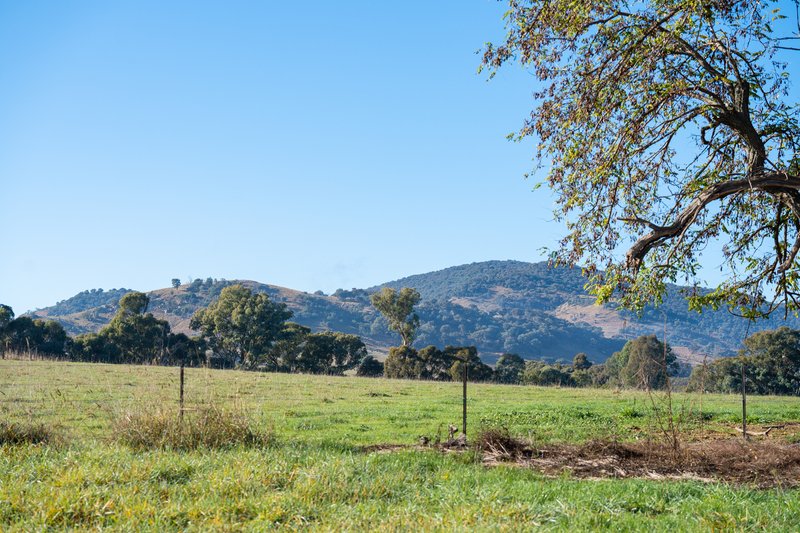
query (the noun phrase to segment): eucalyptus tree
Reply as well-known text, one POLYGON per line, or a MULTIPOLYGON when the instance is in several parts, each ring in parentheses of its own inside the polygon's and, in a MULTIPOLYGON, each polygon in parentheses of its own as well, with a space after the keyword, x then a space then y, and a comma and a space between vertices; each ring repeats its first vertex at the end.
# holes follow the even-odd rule
POLYGON ((119 300, 119 309, 108 325, 101 329, 97 335, 103 338, 99 341, 89 337, 78 336, 75 341, 83 347, 84 357, 99 358, 107 362, 132 363, 160 363, 165 357, 169 343, 170 327, 168 322, 157 318, 147 311, 150 300, 146 293, 134 291, 126 294, 119 300), (103 351, 99 354, 89 353, 98 346, 103 351))
POLYGON ((498 359, 494 371, 494 381, 501 383, 515 384, 520 382, 524 371, 525 363, 524 359, 518 355, 514 354, 504 353, 498 359))
POLYGON ((221 291, 219 298, 206 308, 198 310, 193 316, 190 323, 191 328, 200 332, 202 338, 206 340, 211 348, 224 357, 230 364, 239 364, 247 367, 255 365, 268 354, 274 342, 280 338, 285 323, 292 315, 286 304, 273 302, 266 294, 260 293, 256 294, 242 285, 237 284, 226 287, 221 291))
POLYGON ((381 291, 372 294, 370 298, 372 304, 388 321, 390 329, 398 333, 401 337, 402 346, 411 346, 415 338, 417 329, 419 325, 419 316, 414 312, 414 308, 419 302, 421 297, 418 291, 412 288, 403 288, 399 291, 385 286, 381 291))
POLYGON ((13 310, 10 306, 4 304, 0 304, 0 333, 4 329, 13 321, 15 316, 13 310))
POLYGON ((798 21, 784 18, 779 3, 764 0, 642 1, 509 0, 504 41, 486 45, 481 66, 493 76, 503 64, 519 62, 539 79, 534 107, 515 139, 536 138, 539 169, 547 167, 546 180, 557 197, 556 217, 567 222, 566 234, 552 258, 558 264, 584 264, 590 288, 601 302, 620 294, 622 303, 635 309, 664 296, 667 281, 693 281, 701 266, 701 254, 709 243, 717 240, 722 251, 723 280, 714 291, 696 291, 690 298, 691 307, 730 305, 765 315, 784 303, 790 310, 799 308, 800 278, 797 256, 800 249, 800 109, 787 93, 792 63, 797 66, 798 21))

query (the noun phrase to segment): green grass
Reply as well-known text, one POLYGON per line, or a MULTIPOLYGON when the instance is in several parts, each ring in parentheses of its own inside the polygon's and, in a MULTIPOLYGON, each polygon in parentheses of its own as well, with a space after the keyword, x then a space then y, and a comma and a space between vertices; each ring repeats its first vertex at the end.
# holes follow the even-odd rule
MULTIPOLYGON (((528 469, 508 467, 486 468, 477 463, 472 453, 456 454, 411 450, 388 453, 365 453, 359 448, 369 444, 414 444, 421 434, 434 437, 440 426, 445 437, 447 423, 460 424, 460 385, 359 378, 339 378, 187 369, 187 407, 212 404, 248 412, 256 427, 272 436, 269 445, 183 451, 134 449, 112 438, 115 417, 133 407, 150 404, 177 410, 177 369, 170 368, 13 361, 0 361, 0 420, 56 426, 65 434, 66 445, 0 445, 0 531, 107 527, 125 530, 257 530, 278 527, 324 530, 525 530, 542 528, 560 530, 797 530, 800 525, 800 491, 768 490, 684 481, 548 479, 528 469)), ((632 439, 654 429, 645 393, 487 385, 470 385, 469 428, 504 425, 513 433, 542 442, 579 442, 599 437, 632 439)), ((690 431, 728 428, 737 421, 737 396, 704 396, 702 417, 696 416, 690 431)), ((752 397, 749 404, 750 422, 800 421, 800 398, 752 397)), ((694 413, 699 410, 699 399, 677 395, 676 404, 694 403, 694 413)))

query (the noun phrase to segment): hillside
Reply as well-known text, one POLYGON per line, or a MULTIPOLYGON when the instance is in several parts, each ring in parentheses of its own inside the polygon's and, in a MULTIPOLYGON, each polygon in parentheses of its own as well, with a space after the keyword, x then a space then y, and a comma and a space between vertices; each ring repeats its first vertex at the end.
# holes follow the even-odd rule
MULTIPOLYGON (((578 268, 550 268, 545 262, 531 263, 516 261, 488 261, 447 268, 439 271, 406 277, 384 285, 395 288, 406 286, 418 288, 423 298, 422 307, 428 311, 428 327, 433 326, 446 314, 446 306, 458 306, 491 318, 493 325, 500 325, 502 332, 492 345, 504 342, 501 352, 536 353, 552 358, 568 347, 578 347, 597 360, 596 354, 617 343, 645 334, 656 334, 662 338, 666 326, 668 340, 682 359, 699 363, 703 358, 732 354, 740 348, 748 327, 748 321, 733 315, 726 310, 698 312, 689 311, 681 293, 682 287, 672 285, 662 305, 657 308, 649 307, 639 316, 611 305, 595 306, 593 298, 583 291, 585 280, 578 268), (531 347, 533 352, 515 348, 521 344, 531 347)), ((750 332, 782 326, 800 327, 800 320, 791 317, 786 321, 778 317, 751 324, 750 332)), ((472 330, 471 335, 479 345, 487 340, 481 332, 472 330)), ((368 292, 379 289, 373 286, 368 292)))
MULTIPOLYGON (((550 268, 544 263, 528 263, 516 261, 487 261, 411 276, 367 289, 337 290, 333 295, 313 294, 247 280, 196 280, 190 284, 148 292, 151 298, 150 311, 158 317, 168 320, 175 330, 190 333, 188 325, 193 312, 213 301, 224 287, 233 283, 241 283, 257 292, 265 292, 276 301, 285 302, 294 313, 294 320, 315 330, 331 329, 361 335, 372 352, 384 352, 398 341, 387 329, 385 322, 369 304, 369 294, 383 286, 416 288, 422 296, 419 312, 421 325, 416 345, 476 345, 484 358, 491 363, 502 352, 516 352, 525 357, 569 360, 577 352, 584 351, 595 361, 603 361, 628 339, 647 333, 663 334, 666 319, 667 338, 684 360, 696 361, 734 352, 740 347, 748 322, 725 311, 698 313, 687 311, 678 287, 673 287, 669 296, 659 309, 647 309, 641 318, 611 306, 598 307, 583 291, 584 281, 578 269, 550 268)), ((37 310, 34 315, 58 320, 73 334, 96 331, 108 322, 116 310, 116 302, 128 289, 86 291, 46 309, 37 310)), ((773 319, 752 325, 750 332, 786 325, 800 327, 800 321, 773 319)))

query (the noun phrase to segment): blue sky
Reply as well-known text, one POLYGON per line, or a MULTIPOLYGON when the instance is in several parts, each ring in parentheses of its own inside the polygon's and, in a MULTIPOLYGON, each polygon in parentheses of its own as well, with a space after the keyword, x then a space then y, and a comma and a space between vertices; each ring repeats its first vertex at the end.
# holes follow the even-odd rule
POLYGON ((167 286, 171 278, 247 278, 309 291, 368 286, 408 275, 468 262, 496 259, 540 260, 540 248, 554 246, 563 227, 552 221, 551 193, 522 178, 531 167, 532 143, 511 143, 504 137, 519 127, 531 106, 532 76, 519 68, 507 69, 490 82, 476 72, 482 43, 501 38, 503 4, 490 0, 379 2, 161 2, 140 0, 135 2, 0 2, 0 237, 4 251, 0 266, 0 300, 19 312, 46 306, 90 287, 148 290, 167 286))
POLYGON ((0 225, 5 258, 0 263, 0 300, 19 312, 52 304, 89 287, 149 289, 167 286, 172 277, 248 278, 310 291, 367 286, 413 274, 467 262, 495 259, 538 260, 540 247, 554 244, 559 228, 550 223, 551 196, 522 177, 531 165, 532 146, 508 142, 504 136, 519 126, 530 107, 531 76, 520 69, 510 69, 491 82, 476 73, 482 43, 502 36, 502 5, 490 0, 447 2, 3 2, 0 7, 0 225))

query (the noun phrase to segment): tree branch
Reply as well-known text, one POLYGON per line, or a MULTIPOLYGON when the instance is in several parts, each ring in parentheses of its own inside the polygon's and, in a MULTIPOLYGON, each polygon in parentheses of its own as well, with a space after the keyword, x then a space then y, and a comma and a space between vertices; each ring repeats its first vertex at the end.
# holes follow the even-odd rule
POLYGON ((754 190, 758 190, 773 194, 788 193, 797 193, 800 189, 800 176, 772 172, 766 174, 718 183, 710 186, 696 197, 676 218, 674 222, 667 226, 659 226, 638 217, 630 218, 624 221, 641 223, 650 227, 651 231, 641 237, 631 246, 626 255, 626 265, 634 274, 638 272, 647 253, 660 243, 664 241, 678 236, 686 230, 709 203, 733 195, 754 190))

